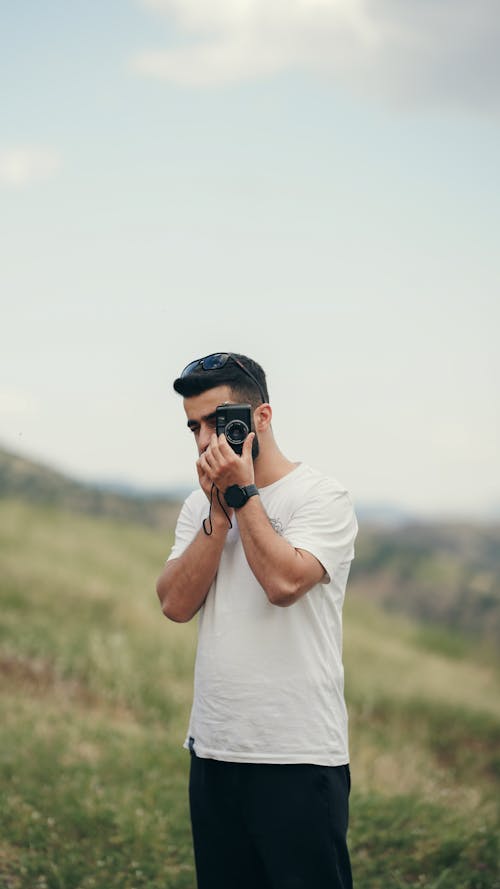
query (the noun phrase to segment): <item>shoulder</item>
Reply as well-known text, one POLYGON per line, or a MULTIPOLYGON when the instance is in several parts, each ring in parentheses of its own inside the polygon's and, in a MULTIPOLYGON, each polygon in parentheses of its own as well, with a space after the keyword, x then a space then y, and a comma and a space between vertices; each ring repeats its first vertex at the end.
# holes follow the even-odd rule
POLYGON ((198 517, 201 513, 208 502, 204 493, 200 488, 191 492, 185 500, 180 511, 179 518, 198 517))
POLYGON ((184 502, 184 506, 187 506, 189 508, 194 508, 198 506, 201 506, 206 499, 204 492, 199 488, 197 488, 190 493, 187 497, 184 502))
POLYGON ((294 516, 313 525, 317 524, 322 527, 348 528, 352 530, 353 534, 357 533, 358 525, 352 498, 347 488, 338 480, 306 465, 301 476, 303 487, 297 498, 294 512, 294 516))
POLYGON ((322 525, 357 525, 352 499, 346 487, 335 478, 314 469, 307 464, 301 463, 286 479, 285 484, 276 491, 277 497, 265 502, 264 506, 281 514, 285 528, 291 522, 314 523, 318 522, 322 525))
POLYGON ((320 499, 325 498, 326 500, 341 499, 351 500, 349 492, 343 484, 335 478, 327 475, 311 467, 307 464, 301 464, 299 468, 299 472, 297 476, 297 483, 307 495, 307 499, 320 499))
POLYGON ((359 530, 352 501, 348 490, 336 479, 304 465, 297 475, 297 482, 301 487, 297 489, 289 519, 285 526, 285 535, 289 542, 296 548, 308 550, 322 563, 330 579, 339 563, 350 561, 354 555, 354 541, 359 530))

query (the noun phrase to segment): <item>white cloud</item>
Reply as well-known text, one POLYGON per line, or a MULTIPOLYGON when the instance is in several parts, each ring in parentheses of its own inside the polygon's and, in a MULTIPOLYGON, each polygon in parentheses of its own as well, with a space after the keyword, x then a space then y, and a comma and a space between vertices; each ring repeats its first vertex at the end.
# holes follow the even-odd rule
POLYGON ((53 150, 49 149, 31 146, 17 146, 0 151, 0 185, 14 187, 21 187, 31 183, 48 179, 61 167, 61 159, 59 154, 53 150))
POLYGON ((314 71, 339 81, 360 92, 377 94, 398 101, 455 101, 459 103, 498 107, 500 92, 500 18, 497 0, 438 0, 254 0, 142 0, 143 5, 165 16, 177 25, 180 41, 168 48, 149 49, 137 54, 131 63, 138 73, 162 78, 180 84, 202 87, 268 76, 281 71, 296 70, 314 71))

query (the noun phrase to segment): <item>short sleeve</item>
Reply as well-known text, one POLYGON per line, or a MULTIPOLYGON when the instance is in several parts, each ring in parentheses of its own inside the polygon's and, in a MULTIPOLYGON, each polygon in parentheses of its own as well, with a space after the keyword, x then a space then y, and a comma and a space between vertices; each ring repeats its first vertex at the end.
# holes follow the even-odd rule
POLYGON ((284 533, 285 537, 294 548, 306 550, 316 557, 323 566, 328 576, 324 578, 323 583, 329 583, 339 566, 354 559, 354 543, 358 530, 358 526, 351 498, 347 491, 341 491, 326 484, 316 489, 305 503, 296 509, 284 533))
POLYGON ((200 524, 197 492, 193 492, 186 500, 183 505, 179 514, 176 526, 174 543, 167 561, 179 557, 191 543, 200 528, 200 524))

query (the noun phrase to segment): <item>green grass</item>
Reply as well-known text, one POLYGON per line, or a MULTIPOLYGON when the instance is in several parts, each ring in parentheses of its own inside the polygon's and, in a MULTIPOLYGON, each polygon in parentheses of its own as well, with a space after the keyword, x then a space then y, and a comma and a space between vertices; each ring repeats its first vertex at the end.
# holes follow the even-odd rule
POLYGON ((5 727, 1 760, 2 782, 6 788, 2 809, 3 862, 12 886, 87 887, 175 886, 188 888, 194 884, 189 827, 186 816, 186 756, 167 732, 157 725, 140 724, 128 714, 87 706, 82 708, 42 699, 20 708, 15 696, 6 696, 2 716, 5 727))
MULTIPOLYGON (((2 556, 0 631, 0 886, 5 889, 195 889, 187 799, 188 755, 181 749, 190 705, 196 626, 171 624, 162 617, 153 586, 170 545, 169 533, 4 500, 0 505, 0 544, 2 556)), ((498 808, 500 768, 500 676, 494 655, 448 635, 436 637, 407 620, 396 619, 355 600, 345 610, 345 654, 353 775, 350 841, 356 889, 499 889, 498 808)))

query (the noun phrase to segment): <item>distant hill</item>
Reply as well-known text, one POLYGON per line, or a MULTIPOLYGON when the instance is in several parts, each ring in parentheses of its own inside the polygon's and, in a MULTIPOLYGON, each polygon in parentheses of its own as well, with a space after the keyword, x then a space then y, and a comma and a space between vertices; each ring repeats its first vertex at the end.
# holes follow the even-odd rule
POLYGON ((116 518, 140 523, 155 527, 171 527, 179 512, 180 500, 162 495, 150 495, 114 490, 102 485, 92 485, 77 481, 47 466, 0 448, 0 498, 15 497, 27 502, 44 504, 79 513, 116 518))
POLYGON ((413 523, 391 528, 362 525, 356 546, 356 557, 352 565, 349 592, 377 603, 392 611, 402 612, 434 626, 443 626, 485 638, 496 644, 500 641, 500 523, 479 524, 467 523, 413 523))

